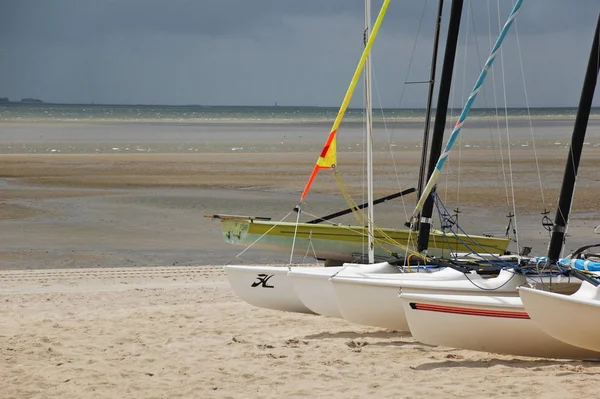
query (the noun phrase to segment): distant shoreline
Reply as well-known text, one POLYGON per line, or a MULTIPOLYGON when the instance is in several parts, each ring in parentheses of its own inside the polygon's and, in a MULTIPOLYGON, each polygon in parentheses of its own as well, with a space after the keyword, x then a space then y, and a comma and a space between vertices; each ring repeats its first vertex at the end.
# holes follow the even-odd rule
MULTIPOLYGON (((40 100, 38 101, 16 101, 0 102, 0 107, 7 106, 43 106, 70 107, 103 107, 126 108, 136 107, 145 108, 187 108, 210 109, 288 109, 311 110, 309 109, 322 110, 338 110, 339 106, 285 105, 213 105, 191 104, 180 104, 176 105, 170 104, 122 104, 100 103, 73 103, 47 102, 40 100)), ((530 110, 577 110, 577 106, 553 106, 551 107, 529 107, 530 110)), ((425 108, 402 107, 403 108, 391 107, 382 107, 377 109, 388 110, 419 111, 425 111, 425 108)), ((495 110, 493 107, 473 107, 473 111, 495 110)), ((528 107, 507 107, 506 110, 526 110, 528 107)), ((462 108, 449 108, 447 112, 460 112, 462 108)), ((361 112, 363 108, 349 107, 348 110, 361 112)), ((591 108, 600 113, 600 106, 591 108)), ((498 111, 502 116, 504 109, 499 107, 498 111)))
MULTIPOLYGON (((338 107, 243 106, 164 105, 151 105, 67 104, 38 102, 0 102, 0 125, 30 125, 85 124, 89 125, 108 124, 145 124, 183 126, 236 126, 246 125, 253 129, 263 126, 269 129, 280 127, 314 127, 330 129, 338 113, 338 107)), ((577 112, 576 108, 509 108, 505 109, 473 108, 468 117, 468 124, 490 127, 505 119, 512 125, 519 127, 530 123, 541 124, 572 123, 577 112)), ((383 108, 373 112, 373 122, 376 127, 386 128, 393 127, 422 129, 426 114, 425 109, 405 108, 383 108)), ((364 125, 364 110, 360 108, 347 108, 343 121, 344 126, 359 127, 364 125)), ((461 110, 450 108, 447 119, 449 124, 454 124, 461 110)), ((592 121, 600 121, 600 106, 592 110, 590 117, 592 121)))
MULTIPOLYGON (((185 126, 208 127, 218 126, 223 127, 239 127, 246 125, 255 129, 263 127, 268 129, 279 128, 313 128, 330 129, 333 121, 305 121, 291 120, 287 121, 277 120, 230 120, 226 119, 218 120, 186 119, 145 119, 38 119, 0 120, 0 125, 9 126, 39 126, 48 125, 56 126, 65 125, 98 126, 104 125, 109 126, 124 126, 128 125, 149 126, 185 126)), ((532 116, 531 119, 519 117, 508 117, 511 128, 527 128, 531 120, 535 128, 553 127, 572 124, 575 117, 562 116, 558 117, 532 116)), ((373 128, 378 129, 394 128, 411 129, 422 129, 424 119, 414 118, 404 118, 398 119, 390 118, 383 121, 379 120, 373 121, 373 128)), ((469 128, 481 128, 488 127, 494 120, 489 118, 473 117, 468 121, 469 128)), ((343 126, 347 128, 359 128, 363 126, 363 121, 348 120, 343 122, 343 126)), ((590 117, 589 126, 600 126, 600 115, 590 117)), ((454 125, 455 119, 449 119, 446 124, 447 128, 454 125)))

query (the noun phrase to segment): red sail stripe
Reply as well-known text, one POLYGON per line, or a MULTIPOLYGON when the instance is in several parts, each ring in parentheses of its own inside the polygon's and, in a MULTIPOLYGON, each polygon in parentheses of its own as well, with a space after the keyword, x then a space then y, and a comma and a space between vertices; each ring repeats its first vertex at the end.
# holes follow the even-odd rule
POLYGON ((326 142, 320 155, 321 158, 323 158, 327 155, 327 151, 328 152, 332 142, 337 132, 337 128, 336 130, 331 131, 326 142))

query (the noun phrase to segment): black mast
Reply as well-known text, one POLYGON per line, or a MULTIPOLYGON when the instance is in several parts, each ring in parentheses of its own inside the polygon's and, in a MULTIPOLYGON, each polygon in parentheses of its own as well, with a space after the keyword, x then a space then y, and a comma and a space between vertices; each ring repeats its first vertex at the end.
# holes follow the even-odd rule
POLYGON ((600 14, 599 14, 582 90, 567 161, 564 174, 556 215, 548 251, 548 264, 552 265, 557 263, 562 249, 568 219, 571 207, 577 173, 588 122, 595 89, 598 77, 598 71, 600 67, 599 48, 600 24, 600 14))
POLYGON ((439 39, 443 8, 443 0, 439 0, 437 14, 436 23, 434 33, 434 38, 430 73, 428 93, 426 109, 426 116, 424 130, 424 135, 422 145, 422 151, 420 168, 417 189, 417 197, 420 198, 422 193, 424 183, 425 171, 425 165, 427 161, 427 154, 429 142, 429 133, 431 113, 431 108, 435 83, 435 78, 437 63, 437 56, 439 44, 439 39))
MULTIPOLYGON (((438 98, 429 161, 428 179, 434 171, 437 161, 441 153, 449 98, 455 57, 461 18, 463 0, 453 0, 452 3, 444 58, 440 81, 438 98)), ((419 224, 418 247, 419 252, 426 250, 428 247, 428 241, 431 228, 431 220, 433 208, 433 196, 431 193, 424 204, 419 224)))

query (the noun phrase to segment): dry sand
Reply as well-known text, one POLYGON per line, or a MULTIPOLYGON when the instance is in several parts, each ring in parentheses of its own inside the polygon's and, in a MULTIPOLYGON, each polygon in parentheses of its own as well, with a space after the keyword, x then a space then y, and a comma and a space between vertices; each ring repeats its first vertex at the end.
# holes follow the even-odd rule
POLYGON ((353 325, 341 320, 308 315, 277 312, 251 307, 235 297, 219 267, 170 267, 0 272, 0 317, 3 321, 0 333, 1 378, 0 398, 48 398, 52 397, 101 398, 273 398, 277 397, 390 398, 509 397, 566 398, 596 397, 600 378, 600 364, 576 361, 560 361, 495 355, 427 346, 417 343, 407 334, 353 325))

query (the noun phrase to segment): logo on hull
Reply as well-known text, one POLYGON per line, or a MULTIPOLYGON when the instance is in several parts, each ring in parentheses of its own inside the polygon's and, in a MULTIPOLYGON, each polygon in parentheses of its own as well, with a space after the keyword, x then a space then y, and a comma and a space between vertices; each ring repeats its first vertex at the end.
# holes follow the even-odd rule
POLYGON ((270 285, 267 284, 270 278, 273 277, 273 274, 269 275, 267 274, 261 273, 257 275, 257 280, 251 284, 251 287, 256 287, 260 286, 263 288, 274 288, 274 286, 270 285))

